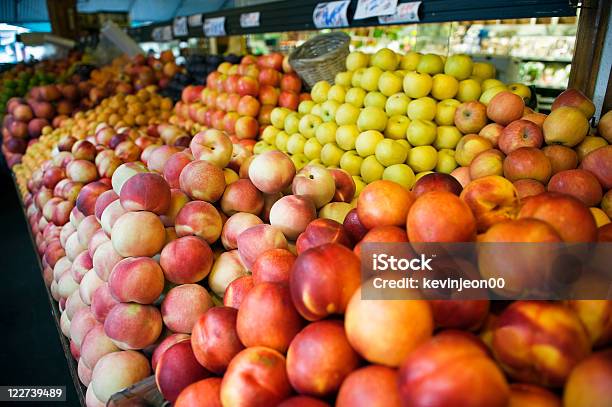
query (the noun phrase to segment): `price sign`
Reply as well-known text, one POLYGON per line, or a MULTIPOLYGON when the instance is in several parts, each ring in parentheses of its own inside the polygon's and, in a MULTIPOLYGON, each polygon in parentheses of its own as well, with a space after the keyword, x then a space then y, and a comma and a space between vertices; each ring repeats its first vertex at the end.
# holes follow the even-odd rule
POLYGON ((393 15, 396 11, 398 0, 359 0, 358 2, 356 11, 354 17, 355 20, 368 18, 380 16, 393 15))
POLYGON ((205 19, 203 28, 204 30, 205 36, 211 37, 222 36, 226 36, 225 26, 225 22, 226 16, 221 17, 207 18, 205 19))
POLYGON ((417 22, 420 20, 418 12, 422 1, 417 1, 415 2, 403 3, 398 5, 395 14, 386 16, 379 16, 379 24, 393 24, 413 22, 417 22))
POLYGON ((260 25, 260 12, 253 12, 249 13, 242 13, 240 17, 240 25, 242 28, 259 27, 260 25))
POLYGON ((176 17, 173 22, 173 31, 175 36, 187 36, 188 34, 188 28, 187 17, 176 17))
POLYGON ((151 33, 151 39, 156 42, 160 42, 163 41, 163 35, 162 37, 163 32, 163 28, 161 27, 157 27, 153 29, 151 33))
POLYGON ((172 26, 168 25, 163 27, 162 28, 162 41, 171 41, 173 38, 172 30, 172 26))
POLYGON ((188 17, 188 25, 191 27, 201 26, 202 24, 202 14, 197 14, 188 17))
POLYGON ((344 27, 348 26, 347 10, 350 2, 350 0, 338 1, 326 2, 317 4, 313 13, 313 22, 316 28, 327 28, 344 27))

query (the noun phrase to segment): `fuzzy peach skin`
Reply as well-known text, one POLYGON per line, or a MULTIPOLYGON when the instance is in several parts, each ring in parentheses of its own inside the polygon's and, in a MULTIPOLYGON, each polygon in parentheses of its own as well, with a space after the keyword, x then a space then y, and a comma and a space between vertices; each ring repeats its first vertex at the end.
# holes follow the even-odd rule
POLYGON ((581 406, 602 407, 609 406, 612 401, 612 389, 609 385, 612 379, 612 351, 608 350, 604 350, 593 354, 581 362, 574 368, 569 376, 565 385, 563 397, 563 405, 567 407, 577 407, 581 406))
POLYGON ((114 298, 121 302, 135 302, 141 304, 152 304, 161 294, 164 288, 165 281, 163 273, 159 264, 150 258, 146 257, 132 257, 121 260, 114 266, 108 280, 110 291, 114 298))
POLYGON ((165 351, 175 344, 184 340, 190 340, 190 334, 175 333, 168 336, 161 341, 155 348, 151 357, 151 365, 154 372, 158 362, 161 357, 165 351))
POLYGON ((401 400, 397 383, 398 379, 397 370, 383 366, 377 365, 370 365, 359 369, 355 370, 348 375, 342 383, 337 396, 336 403, 336 407, 401 407, 401 400))
POLYGON ((167 244, 162 250, 160 260, 160 264, 167 280, 177 284, 195 283, 200 281, 208 275, 212 267, 213 261, 213 254, 208 244, 201 238, 194 236, 185 236, 177 239, 167 244))
POLYGON ((250 163, 248 171, 248 176, 255 186, 261 191, 268 194, 277 193, 286 189, 292 182, 296 172, 295 165, 287 155, 279 151, 269 151, 256 156, 250 163))
POLYGON ((107 336, 121 349, 128 350, 143 349, 155 343, 161 333, 162 327, 162 320, 160 312, 156 307, 149 305, 144 305, 133 303, 119 303, 112 308, 106 317, 104 324, 104 330, 107 336))
POLYGON ((91 383, 91 387, 96 398, 105 404, 113 394, 142 380, 150 375, 150 366, 148 361, 145 356, 138 352, 134 351, 123 351, 109 353, 100 359, 93 370, 91 383))
POLYGON ((197 284, 183 284, 170 289, 165 296, 161 306, 162 318, 165 326, 173 332, 182 333, 191 333, 196 321, 214 305, 211 297, 204 287, 197 284))
POLYGON ((226 250, 237 249, 237 238, 242 232, 251 227, 263 223, 261 219, 255 215, 248 213, 237 213, 230 216, 224 224, 221 233, 221 240, 223 245, 226 250))
POLYGON ((151 212, 143 211, 138 212, 129 212, 124 214, 116 221, 111 230, 111 240, 117 253, 124 257, 149 257, 159 253, 163 246, 165 241, 165 231, 164 226, 158 216, 151 212))
POLYGON ((370 184, 363 189, 360 194, 357 203, 357 207, 358 215, 360 220, 366 228, 370 229, 375 226, 401 226, 405 224, 406 218, 409 210, 415 200, 413 194, 395 182, 383 180, 379 180, 370 184))
POLYGON ((120 195, 121 204, 126 211, 149 211, 161 216, 169 209, 171 194, 169 185, 160 175, 152 173, 139 173, 130 178, 123 184, 120 195))
POLYGON ((203 200, 209 202, 215 202, 220 199, 226 187, 224 174, 222 169, 206 161, 196 160, 186 165, 181 172, 179 180, 180 189, 187 193, 192 199, 203 200))
POLYGON ((227 186, 223 194, 220 202, 222 211, 229 216, 239 212, 244 212, 251 213, 258 216, 264 207, 264 202, 263 195, 249 179, 240 179, 227 186))
POLYGON ((255 261, 260 254, 270 249, 277 248, 287 248, 287 242, 285 237, 279 229, 273 226, 264 224, 253 226, 241 233, 237 239, 237 245, 240 256, 248 270, 251 269, 255 261))
POLYGON ((209 203, 204 201, 193 201, 185 204, 180 210, 176 216, 174 224, 176 230, 177 236, 182 237, 192 235, 199 236, 210 244, 212 244, 220 237, 223 225, 221 216, 215 207, 209 203))
POLYGON ((194 406, 205 407, 222 407, 220 396, 220 391, 222 379, 217 377, 212 377, 192 383, 182 390, 174 404, 175 407, 190 407, 194 406))
POLYGON ((83 361, 88 368, 94 369, 98 361, 105 355, 109 353, 116 352, 120 350, 104 332, 104 328, 102 324, 99 324, 90 330, 83 340, 80 347, 81 353, 81 361, 83 361))

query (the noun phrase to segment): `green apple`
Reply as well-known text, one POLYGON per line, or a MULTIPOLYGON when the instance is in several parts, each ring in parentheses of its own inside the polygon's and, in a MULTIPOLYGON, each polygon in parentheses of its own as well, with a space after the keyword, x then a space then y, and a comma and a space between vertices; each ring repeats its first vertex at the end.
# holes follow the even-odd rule
POLYGON ((261 137, 262 140, 271 145, 275 145, 276 143, 276 138, 277 134, 282 131, 271 125, 268 125, 263 131, 261 137))
POLYGON ((314 137, 307 139, 304 145, 304 155, 310 160, 320 158, 321 154, 322 147, 321 143, 317 140, 318 139, 314 137))
POLYGON ((324 121, 320 117, 311 113, 305 115, 300 119, 298 127, 301 134, 307 138, 314 137, 317 127, 324 121))
POLYGON ((345 151, 343 150, 334 143, 329 143, 324 145, 323 146, 321 152, 320 158, 323 164, 327 166, 331 166, 335 167, 339 166, 341 158, 345 151))
POLYGON ((408 105, 410 100, 406 94, 402 92, 400 92, 390 96, 387 100, 385 106, 385 111, 388 116, 402 115, 406 115, 408 105))
POLYGON ((275 143, 276 146, 280 151, 287 152, 287 144, 289 137, 289 135, 284 131, 278 131, 280 132, 276 134, 275 143))
POLYGON ((335 140, 338 146, 345 150, 353 150, 355 147, 356 140, 359 135, 359 131, 356 124, 346 124, 338 127, 335 134, 335 140))
POLYGON ((433 75, 439 73, 443 72, 444 68, 444 64, 443 60, 439 55, 433 54, 426 54, 421 57, 416 70, 420 73, 425 73, 433 75))
POLYGON ((433 147, 429 145, 424 146, 416 146, 409 150, 406 163, 416 172, 430 171, 434 169, 437 163, 437 150, 433 147))
POLYGON ((473 79, 466 79, 459 82, 459 86, 458 91, 456 97, 459 101, 464 102, 474 101, 479 99, 482 93, 480 84, 477 80, 473 79))
POLYGON ((391 181, 395 182, 399 184, 408 190, 411 190, 414 185, 415 181, 415 175, 412 169, 408 165, 404 164, 395 164, 384 169, 382 179, 391 181))
POLYGON ((321 117, 324 122, 333 122, 335 119, 336 111, 341 104, 335 100, 327 100, 321 104, 321 117))
POLYGON ((284 130, 289 134, 293 134, 298 132, 299 127, 300 115, 296 112, 292 112, 286 116, 284 124, 284 130))
POLYGON ((461 132, 454 126, 438 126, 435 140, 433 144, 436 149, 454 149, 459 141, 463 136, 461 132))
POLYGON ((395 70, 399 62, 399 56, 393 51, 387 48, 382 48, 372 55, 370 61, 371 65, 379 68, 384 71, 391 71, 395 70))
POLYGON ((376 91, 366 93, 364 100, 364 107, 368 107, 372 106, 377 108, 384 109, 387 101, 387 97, 380 92, 376 91))
POLYGON ((471 76, 473 71, 473 62, 470 56, 463 54, 456 54, 448 57, 445 64, 444 69, 445 74, 450 75, 459 80, 464 80, 471 76))
POLYGON ((402 139, 406 139, 406 132, 411 121, 407 116, 403 115, 394 115, 389 118, 384 132, 385 137, 396 140, 402 139))
POLYGON ((295 133, 290 136, 287 142, 287 149, 290 154, 299 154, 304 152, 304 147, 307 139, 303 135, 299 133, 295 133))
POLYGON ((384 171, 384 166, 378 161, 374 155, 372 155, 365 158, 362 163, 361 167, 360 174, 364 182, 369 183, 382 179, 382 175, 384 171))
POLYGON ((422 54, 414 51, 411 51, 401 57, 400 65, 401 69, 408 71, 415 71, 417 68, 421 58, 422 54))
POLYGON ((363 52, 357 51, 353 51, 347 56, 346 61, 346 67, 348 71, 354 71, 360 68, 367 67, 369 62, 369 56, 363 52))
POLYGON ((384 131, 385 127, 386 127, 387 117, 383 109, 377 107, 369 106, 362 109, 358 118, 357 124, 360 131, 373 130, 384 131))
POLYGON ((357 154, 354 150, 346 151, 342 156, 340 160, 340 167, 347 172, 352 175, 359 175, 363 158, 357 154))
POLYGON ((383 166, 387 167, 396 164, 400 164, 405 162, 409 150, 407 149, 401 144, 394 140, 388 139, 384 139, 376 145, 375 154, 376 158, 383 166))
POLYGON ((310 113, 320 118, 322 114, 321 106, 322 105, 318 103, 313 105, 311 110, 310 113))
POLYGON ((406 134, 408 142, 413 146, 424 146, 431 145, 436 138, 437 132, 437 128, 436 124, 431 121, 427 120, 415 119, 417 120, 412 120, 407 129, 406 134))
POLYGON ((353 175, 352 177, 356 187, 355 193, 355 197, 351 203, 355 208, 357 204, 353 204, 353 201, 356 201, 358 197, 361 192, 367 185, 360 176, 353 175))
POLYGON ((459 87, 459 83, 457 79, 450 75, 446 74, 437 74, 433 76, 433 81, 431 93, 434 98, 438 100, 441 100, 453 98, 457 94, 459 87))
POLYGON ((364 73, 367 68, 363 67, 362 67, 353 72, 353 74, 351 80, 351 86, 354 87, 361 87, 361 79, 364 73))
POLYGON ((318 216, 320 218, 326 219, 330 219, 342 224, 348 212, 353 208, 350 203, 344 202, 330 202, 322 207, 319 211, 318 216))
POLYGON ((302 153, 298 153, 291 156, 291 160, 292 160, 295 166, 298 171, 307 165, 309 162, 308 158, 303 154, 302 153))
POLYGON ((412 72, 407 72, 403 80, 403 90, 407 96, 414 99, 427 96, 430 92, 432 88, 433 83, 433 79, 429 74, 425 73, 419 73, 414 71, 412 72))
POLYGON ((480 78, 484 80, 489 79, 495 78, 496 74, 496 69, 494 65, 490 63, 478 62, 473 62, 473 71, 471 75, 480 78))
POLYGON ((409 150, 413 147, 410 144, 407 140, 408 139, 401 139, 397 140, 394 140, 398 143, 404 146, 406 150, 409 150))
POLYGON ((336 138, 336 132, 338 127, 335 122, 326 122, 320 124, 317 128, 315 132, 315 137, 323 147, 325 144, 335 142, 336 138))
POLYGON ((489 78, 482 81, 481 86, 483 92, 484 92, 489 89, 501 86, 505 87, 505 84, 501 81, 493 78, 489 78))
POLYGON ((331 86, 327 81, 319 81, 312 87, 311 94, 312 100, 316 103, 322 103, 327 100, 327 95, 329 90, 331 86))
POLYGON ((336 74, 334 82, 336 85, 340 85, 346 87, 344 88, 349 88, 353 85, 351 85, 353 72, 351 71, 344 71, 336 74))
POLYGON ((299 103, 298 108, 298 112, 303 115, 311 112, 312 107, 315 105, 315 102, 311 100, 304 100, 299 103))
POLYGON ((479 99, 480 102, 485 105, 488 105, 491 100, 494 96, 503 91, 504 91, 508 90, 507 89, 505 85, 503 86, 496 86, 483 91, 479 99))
POLYGON ((286 108, 280 107, 275 107, 271 112, 270 116, 271 124, 275 127, 280 130, 284 129, 284 123, 286 118, 292 111, 286 108))
POLYGON ((368 91, 376 91, 378 88, 378 81, 383 72, 381 69, 375 66, 367 67, 362 76, 360 83, 362 88, 368 91))
POLYGON ((461 103, 457 100, 453 99, 446 99, 437 103, 436 108, 435 120, 438 125, 445 125, 449 126, 454 124, 454 120, 455 112, 457 108, 461 103))
POLYGON ((403 83, 402 78, 397 75, 393 72, 385 72, 379 77, 378 84, 378 89, 382 94, 386 96, 390 96, 396 93, 401 91, 403 83))
POLYGON ((260 154, 268 150, 270 146, 271 145, 262 140, 259 141, 254 144, 253 148, 253 152, 256 154, 260 154))
POLYGON ((404 77, 407 72, 406 70, 396 70, 392 72, 401 79, 403 80, 404 77))
POLYGON ((376 146, 378 143, 384 139, 384 137, 379 131, 373 130, 368 130, 360 133, 357 138, 355 142, 355 148, 358 154, 362 157, 366 157, 375 154, 376 146))
POLYGON ((444 173, 449 175, 458 165, 455 159, 455 151, 451 149, 440 149, 438 152, 438 160, 435 168, 436 172, 444 173))
POLYGON ((345 97, 345 103, 349 103, 358 108, 362 107, 366 95, 366 91, 359 87, 353 87, 348 90, 345 97))
POLYGON ((428 97, 420 97, 422 98, 415 99, 410 102, 408 106, 407 113, 408 117, 412 120, 420 119, 423 120, 433 120, 435 116, 437 108, 437 103, 434 98, 428 97))
POLYGON ((308 165, 316 166, 324 168, 325 167, 322 163, 319 157, 315 159, 311 160, 308 163, 308 165))
POLYGON ((431 174, 434 172, 429 170, 428 171, 424 171, 420 172, 415 175, 415 182, 419 180, 421 178, 426 175, 431 174))
POLYGON ((346 125, 356 124, 360 113, 360 109, 352 104, 348 103, 343 103, 337 108, 335 116, 335 120, 337 124, 341 126, 346 125))
POLYGON ((344 86, 340 85, 334 85, 332 86, 331 86, 327 94, 327 99, 329 100, 333 100, 339 103, 344 103, 345 99, 346 92, 346 88, 344 86))

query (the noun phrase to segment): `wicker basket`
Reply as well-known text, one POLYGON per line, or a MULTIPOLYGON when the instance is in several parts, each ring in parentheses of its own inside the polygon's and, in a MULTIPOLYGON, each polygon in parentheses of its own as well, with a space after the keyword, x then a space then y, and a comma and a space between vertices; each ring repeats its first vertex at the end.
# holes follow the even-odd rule
POLYGON ((307 41, 291 53, 289 57, 289 63, 310 88, 317 82, 323 80, 333 83, 336 74, 345 70, 345 61, 349 51, 350 37, 346 34, 342 32, 334 32, 325 34, 319 35, 307 41))

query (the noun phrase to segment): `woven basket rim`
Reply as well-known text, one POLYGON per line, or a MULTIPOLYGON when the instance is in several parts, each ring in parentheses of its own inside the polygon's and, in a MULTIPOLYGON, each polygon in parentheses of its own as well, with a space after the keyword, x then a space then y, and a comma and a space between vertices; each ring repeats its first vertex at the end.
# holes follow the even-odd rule
POLYGON ((343 32, 332 32, 318 35, 308 40, 299 47, 292 51, 289 57, 289 62, 293 61, 306 62, 315 62, 324 60, 329 58, 329 56, 335 53, 343 52, 345 47, 350 41, 350 36, 343 32), (296 57, 297 52, 303 47, 307 45, 311 45, 324 39, 324 38, 337 37, 342 39, 342 43, 338 45, 337 49, 315 57, 309 58, 302 58, 296 57))

